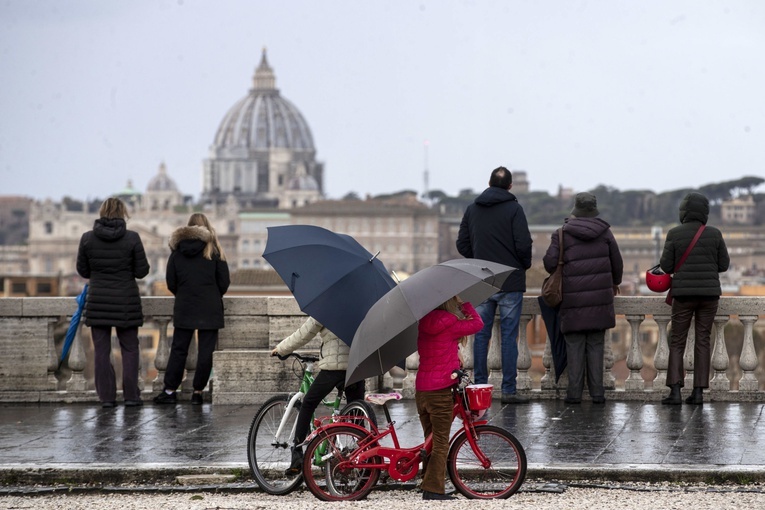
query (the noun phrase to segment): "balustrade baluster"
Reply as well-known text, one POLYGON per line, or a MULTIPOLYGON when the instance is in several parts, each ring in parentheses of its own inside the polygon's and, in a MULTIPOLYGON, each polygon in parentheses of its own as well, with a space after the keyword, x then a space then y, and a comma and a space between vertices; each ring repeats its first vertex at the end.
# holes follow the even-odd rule
POLYGON ((189 395, 193 392, 193 381, 195 374, 198 355, 198 337, 195 333, 190 343, 185 366, 186 374, 181 386, 183 392, 189 395))
POLYGON ((402 382, 402 395, 406 398, 414 398, 416 378, 419 364, 419 353, 415 351, 415 352, 406 358, 405 366, 407 370, 407 373, 402 382))
POLYGON ((153 383, 153 390, 156 394, 164 389, 164 376, 169 359, 170 347, 170 340, 167 334, 168 325, 171 319, 170 317, 153 317, 158 326, 159 334, 159 338, 155 356, 155 366, 157 370, 157 375, 153 383))
POLYGON ((522 314, 520 319, 518 343, 517 376, 517 380, 516 384, 517 390, 531 390, 531 379, 528 373, 532 363, 531 353, 528 345, 527 330, 527 325, 534 316, 530 314, 522 314))
POLYGON ((729 357, 727 352, 724 332, 724 328, 730 318, 727 315, 723 316, 716 316, 714 320, 715 330, 715 336, 711 362, 715 374, 710 382, 710 390, 721 391, 728 392, 731 388, 731 384, 726 372, 729 364, 729 357))
POLYGON ((72 372, 71 376, 66 383, 66 390, 73 393, 84 392, 88 389, 88 383, 84 374, 87 364, 87 359, 84 348, 85 336, 90 342, 90 336, 83 333, 84 327, 82 322, 80 322, 70 349, 68 360, 68 366, 72 372))
POLYGON ((492 332, 490 340, 487 359, 488 379, 488 383, 493 385, 495 394, 501 393, 502 379, 502 369, 501 346, 502 341, 500 331, 500 320, 495 316, 492 332))
POLYGON ((631 343, 626 362, 627 368, 631 371, 625 382, 625 390, 629 391, 640 390, 644 390, 645 383, 640 372, 643 366, 643 358, 639 343, 639 327, 646 315, 627 315, 626 318, 631 327, 631 343))
POLYGON ((695 342, 695 325, 693 320, 691 322, 687 337, 686 347, 683 359, 684 368, 686 373, 684 381, 684 388, 693 388, 693 375, 695 368, 694 358, 695 342))
POLYGON ((666 384, 668 366, 669 350, 668 337, 667 333, 670 320, 670 316, 663 316, 657 315, 653 317, 658 327, 658 335, 657 346, 654 358, 654 366, 657 372, 653 382, 653 388, 656 390, 663 390, 666 384))
POLYGON ((738 316, 744 326, 744 336, 741 355, 740 355, 739 364, 742 370, 743 374, 739 382, 739 391, 744 392, 755 392, 759 390, 759 383, 756 378, 754 373, 758 366, 758 358, 754 347, 753 334, 753 327, 759 316, 738 316))
POLYGON ((58 357, 55 345, 55 327, 58 322, 58 319, 52 317, 48 319, 47 332, 48 366, 47 364, 47 377, 48 389, 54 391, 58 390, 58 380, 55 374, 58 367, 58 357))
MULTIPOLYGON (((603 382, 605 390, 615 390, 616 386, 616 379, 613 374, 612 370, 614 365, 614 358, 612 346, 612 330, 607 330, 605 335, 604 344, 604 367, 603 382)), ((558 386, 562 388, 567 387, 568 382, 568 373, 566 370, 559 381, 558 386)))
POLYGON ((542 358, 542 362, 545 372, 541 379, 541 390, 550 390, 555 388, 555 374, 552 356, 551 340, 548 332, 546 338, 545 347, 542 358))

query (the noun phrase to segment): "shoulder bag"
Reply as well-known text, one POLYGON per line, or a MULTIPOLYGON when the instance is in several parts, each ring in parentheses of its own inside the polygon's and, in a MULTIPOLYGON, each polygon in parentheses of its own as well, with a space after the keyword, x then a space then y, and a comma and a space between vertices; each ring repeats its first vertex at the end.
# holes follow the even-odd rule
MULTIPOLYGON (((674 273, 676 273, 685 261, 689 254, 692 249, 700 237, 705 228, 703 223, 699 228, 693 239, 680 259, 674 269, 674 273)), ((672 291, 671 286, 666 296, 665 303, 671 306, 673 301, 672 295, 672 291)))
POLYGON ((543 282, 541 290, 542 297, 545 303, 552 308, 558 307, 562 301, 562 283, 563 259, 563 228, 558 230, 559 238, 559 255, 557 267, 543 282))

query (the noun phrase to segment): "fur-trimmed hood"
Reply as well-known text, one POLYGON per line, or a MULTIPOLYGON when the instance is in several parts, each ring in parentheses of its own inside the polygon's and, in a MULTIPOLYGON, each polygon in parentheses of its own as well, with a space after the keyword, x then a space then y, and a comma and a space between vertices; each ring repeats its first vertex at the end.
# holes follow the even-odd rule
POLYGON ((179 228, 174 231, 170 238, 169 245, 170 249, 174 251, 177 249, 180 242, 188 240, 193 241, 197 240, 202 241, 205 245, 212 240, 212 236, 209 230, 202 226, 185 226, 179 228))

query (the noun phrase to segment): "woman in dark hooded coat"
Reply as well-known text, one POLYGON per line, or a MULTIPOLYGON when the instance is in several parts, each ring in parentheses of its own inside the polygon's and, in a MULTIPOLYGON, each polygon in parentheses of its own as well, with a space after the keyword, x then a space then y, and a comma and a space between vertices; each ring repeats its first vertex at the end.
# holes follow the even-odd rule
POLYGON ((177 229, 170 238, 170 247, 172 251, 167 263, 166 280, 168 288, 175 296, 173 323, 174 330, 170 355, 164 379, 164 390, 154 398, 154 402, 160 404, 175 404, 177 400, 176 391, 181 384, 189 348, 195 329, 198 337, 198 354, 191 399, 191 404, 198 405, 203 403, 202 393, 209 380, 212 369, 212 359, 218 338, 218 330, 224 327, 224 312, 222 298, 230 284, 229 270, 224 253, 213 228, 204 214, 194 213, 190 218, 187 226, 177 229))
POLYGON ((113 408, 116 404, 116 377, 111 361, 111 332, 114 327, 121 347, 123 396, 126 406, 141 406, 142 402, 138 385, 139 351, 138 329, 143 323, 141 296, 136 280, 147 276, 150 268, 140 237, 137 233, 126 229, 127 206, 117 198, 109 198, 103 202, 93 229, 83 234, 79 245, 76 267, 80 276, 90 280, 84 310, 84 323, 91 328, 95 360, 95 387, 103 408, 113 408))
POLYGON ((709 201, 704 195, 693 191, 683 198, 679 207, 679 217, 681 224, 668 231, 660 262, 661 271, 673 275, 671 291, 673 299, 671 317, 672 321, 667 378, 666 384, 670 389, 670 395, 662 400, 663 405, 681 405, 681 389, 684 385, 683 360, 690 323, 695 319, 694 374, 694 388, 686 403, 698 405, 703 403, 703 389, 708 388, 711 360, 710 337, 721 294, 719 273, 727 271, 730 261, 728 252, 720 230, 707 225, 709 213, 709 201), (702 225, 706 225, 696 243, 681 266, 677 268, 678 263, 702 225))

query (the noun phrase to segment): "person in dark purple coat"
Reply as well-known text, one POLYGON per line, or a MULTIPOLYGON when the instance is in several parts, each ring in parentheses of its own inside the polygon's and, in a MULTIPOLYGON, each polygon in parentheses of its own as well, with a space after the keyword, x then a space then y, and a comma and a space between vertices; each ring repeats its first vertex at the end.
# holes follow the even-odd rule
MULTIPOLYGON (((565 403, 580 404, 586 370, 588 387, 593 403, 601 404, 605 402, 605 394, 603 382, 605 330, 615 326, 614 297, 622 280, 623 262, 619 248, 607 222, 600 218, 595 195, 580 192, 576 197, 574 207, 563 226, 563 299, 559 309, 561 331, 564 335, 567 349, 569 381, 565 403)), ((551 237, 551 243, 543 259, 545 269, 550 273, 556 270, 559 254, 559 238, 557 230, 551 237)))

